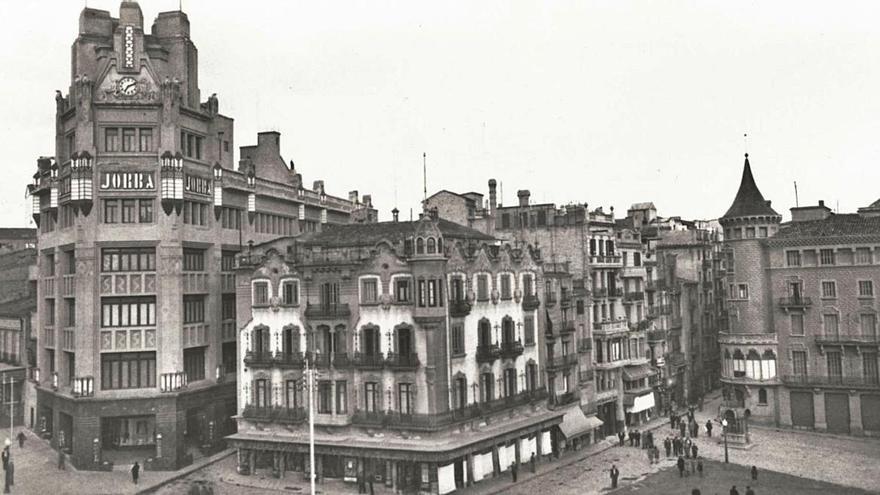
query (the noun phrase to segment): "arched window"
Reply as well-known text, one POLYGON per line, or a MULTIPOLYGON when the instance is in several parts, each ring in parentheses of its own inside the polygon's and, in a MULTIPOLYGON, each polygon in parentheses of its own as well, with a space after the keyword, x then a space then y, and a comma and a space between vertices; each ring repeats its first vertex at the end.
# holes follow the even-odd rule
POLYGON ((749 351, 746 360, 746 377, 753 379, 761 379, 761 359, 759 354, 753 349, 749 351))
POLYGON ((437 241, 437 253, 442 254, 443 254, 443 242, 442 238, 438 238, 437 241))
POLYGON ((253 351, 257 353, 270 353, 270 331, 268 327, 264 325, 258 325, 253 328, 252 347, 253 351))
POLYGON ((733 377, 743 377, 746 375, 745 366, 745 357, 741 351, 738 348, 733 355, 733 377))
POLYGON ((436 252, 436 242, 434 238, 430 236, 427 240, 427 254, 435 254, 436 252))
POLYGON ((480 384, 481 402, 486 402, 490 401, 494 399, 494 387, 495 383, 494 374, 490 372, 480 374, 480 384))
POLYGON ((758 403, 762 405, 766 405, 767 403, 767 393, 766 389, 762 388, 760 388, 758 392, 758 403))
POLYGON ((478 345, 482 347, 488 347, 492 345, 492 340, 491 324, 488 319, 484 318, 478 322, 478 345))
POLYGON ((455 377, 453 388, 453 407, 456 409, 462 409, 466 407, 468 402, 467 395, 467 380, 465 376, 460 374, 455 377))
POLYGON ((515 328, 513 320, 510 317, 506 316, 502 320, 502 346, 512 345, 516 340, 515 328))
POLYGON ((425 243, 424 239, 420 238, 418 238, 416 242, 416 254, 424 254, 425 248, 425 243))
POLYGON ((762 366, 762 375, 764 379, 772 379, 776 377, 776 357, 773 351, 768 349, 763 353, 762 366))

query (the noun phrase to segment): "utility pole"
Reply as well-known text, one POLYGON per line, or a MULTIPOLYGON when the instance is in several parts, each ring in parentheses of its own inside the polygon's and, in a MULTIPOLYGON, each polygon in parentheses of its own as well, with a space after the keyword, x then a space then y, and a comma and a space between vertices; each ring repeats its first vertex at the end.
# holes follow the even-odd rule
POLYGON ((310 483, 311 495, 316 495, 315 478, 316 480, 315 463, 314 434, 314 370, 310 365, 309 358, 306 356, 306 369, 309 393, 308 392, 309 410, 309 438, 310 472, 310 483))

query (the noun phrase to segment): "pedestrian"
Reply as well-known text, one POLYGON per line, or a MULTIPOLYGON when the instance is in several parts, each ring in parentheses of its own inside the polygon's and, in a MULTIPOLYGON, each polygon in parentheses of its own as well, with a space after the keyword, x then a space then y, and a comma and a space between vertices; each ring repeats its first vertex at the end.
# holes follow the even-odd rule
POLYGON ((138 484, 139 475, 140 467, 137 461, 136 461, 132 467, 131 470, 132 479, 134 484, 138 484))
POLYGON ((686 427, 684 422, 683 421, 679 421, 679 428, 681 438, 686 436, 686 427))
POLYGON ((653 452, 651 449, 647 449, 646 451, 648 460, 649 461, 649 465, 652 465, 653 463, 653 452))
POLYGON ((674 456, 680 456, 681 442, 679 437, 677 436, 676 435, 673 441, 673 448, 674 456))
POLYGON ((713 424, 712 424, 711 420, 707 420, 706 425, 707 436, 708 435, 710 438, 712 435, 713 424))
POLYGON ((670 425, 671 429, 675 430, 675 417, 674 413, 670 413, 669 419, 670 421, 670 425))
POLYGON ((621 430, 619 433, 618 431, 619 444, 620 446, 624 446, 625 439, 625 435, 624 434, 621 430))
POLYGON ((617 487, 619 472, 619 471, 614 464, 612 467, 610 471, 610 475, 612 484, 611 488, 613 489, 617 487))
POLYGON ((746 490, 745 495, 755 495, 755 493, 753 489, 749 486, 747 486, 746 490))
POLYGON ((729 495, 739 495, 739 493, 734 484, 729 492, 729 495))
POLYGON ((751 468, 751 479, 753 482, 757 482, 758 478, 758 470, 757 468, 754 464, 751 468))
POLYGON ((651 448, 654 446, 654 442, 653 433, 649 430, 646 434, 648 447, 651 448))
POLYGON ((530 458, 530 470, 532 474, 536 474, 536 456, 535 452, 532 452, 530 458))
POLYGON ((9 484, 10 486, 14 486, 14 463, 12 459, 9 460, 8 468, 7 472, 9 476, 9 484))
POLYGON ((695 438, 697 438, 699 434, 699 426, 697 422, 695 421, 693 421, 692 426, 693 434, 691 435, 695 438))
POLYGON ((655 446, 654 448, 653 446, 654 452, 655 463, 659 463, 659 459, 660 455, 659 448, 655 446))
POLYGON ((23 448, 23 446, 25 442, 26 437, 23 431, 20 431, 17 437, 17 438, 19 442, 20 448, 23 448))
POLYGON ((3 469, 6 470, 10 457, 9 447, 7 446, 6 446, 3 451, 1 455, 0 453, 0 458, 2 458, 3 469))
POLYGON ((64 470, 65 468, 64 462, 65 462, 63 450, 59 447, 58 452, 58 469, 60 470, 64 470))
POLYGON ((4 482, 4 492, 2 493, 6 494, 11 493, 10 491, 10 487, 12 484, 12 473, 10 470, 6 469, 5 473, 4 482))
POLYGON ((629 445, 630 447, 634 446, 635 437, 634 430, 629 430, 628 433, 629 445))
POLYGON ((680 456, 679 456, 676 464, 681 478, 683 475, 685 467, 685 463, 684 459, 680 456))
POLYGON ((696 474, 696 460, 692 458, 691 460, 690 458, 690 474, 696 474))
POLYGON ((697 462, 697 469, 698 473, 701 478, 703 477, 703 465, 702 458, 699 458, 697 462))
POLYGON ((694 443, 691 448, 692 452, 692 457, 696 459, 698 455, 698 448, 697 444, 694 443))
POLYGON ((671 441, 668 436, 664 439, 663 445, 664 443, 664 447, 666 458, 670 458, 671 448, 671 441))
POLYGON ((636 447, 640 447, 641 445, 641 435, 640 431, 636 429, 634 432, 635 438, 635 445, 636 447))
POLYGON ((512 478, 512 482, 516 484, 518 475, 516 462, 515 461, 511 463, 510 467, 512 478))

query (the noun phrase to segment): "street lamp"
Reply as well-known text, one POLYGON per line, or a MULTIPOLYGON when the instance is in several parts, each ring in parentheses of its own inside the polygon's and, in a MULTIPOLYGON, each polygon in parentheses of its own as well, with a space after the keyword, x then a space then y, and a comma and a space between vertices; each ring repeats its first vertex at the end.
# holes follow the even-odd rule
POLYGON ((723 436, 724 445, 725 463, 729 463, 728 451, 727 432, 728 422, 726 418, 723 418, 721 421, 723 436))

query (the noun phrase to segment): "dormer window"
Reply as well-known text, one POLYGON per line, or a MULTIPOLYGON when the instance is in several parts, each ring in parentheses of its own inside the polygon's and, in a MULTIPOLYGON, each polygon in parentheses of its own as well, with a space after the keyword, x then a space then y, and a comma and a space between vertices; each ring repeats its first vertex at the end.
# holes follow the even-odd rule
POLYGON ((427 241, 427 254, 436 254, 436 242, 434 238, 428 238, 427 241))
POLYGON ((424 254, 425 250, 425 243, 424 239, 420 238, 419 237, 416 241, 416 254, 424 254))

